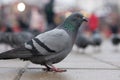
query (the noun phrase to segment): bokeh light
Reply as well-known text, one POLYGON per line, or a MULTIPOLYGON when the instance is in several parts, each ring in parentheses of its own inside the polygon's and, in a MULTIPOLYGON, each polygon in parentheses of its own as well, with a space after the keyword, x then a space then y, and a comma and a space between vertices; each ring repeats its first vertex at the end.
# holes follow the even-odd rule
POLYGON ((25 5, 25 4, 21 2, 21 4, 20 2, 17 6, 18 11, 23 12, 24 11, 26 6, 25 5))

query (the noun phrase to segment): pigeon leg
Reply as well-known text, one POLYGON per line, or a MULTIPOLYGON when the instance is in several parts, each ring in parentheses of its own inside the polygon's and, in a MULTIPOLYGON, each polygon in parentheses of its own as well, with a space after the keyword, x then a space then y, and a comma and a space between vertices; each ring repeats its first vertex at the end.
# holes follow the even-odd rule
POLYGON ((66 70, 61 69, 57 68, 52 65, 45 65, 47 69, 45 70, 47 71, 60 72, 66 72, 66 70))

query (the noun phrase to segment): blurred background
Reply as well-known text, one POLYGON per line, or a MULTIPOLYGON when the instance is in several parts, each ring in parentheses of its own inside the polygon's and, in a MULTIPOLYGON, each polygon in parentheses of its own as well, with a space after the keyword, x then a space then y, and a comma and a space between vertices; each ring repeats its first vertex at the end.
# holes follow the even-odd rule
POLYGON ((30 40, 37 35, 49 30, 53 29, 64 21, 66 17, 75 12, 79 12, 83 14, 84 16, 88 18, 88 22, 83 23, 80 28, 79 31, 75 44, 71 53, 65 60, 61 61, 61 63, 55 65, 60 68, 66 69, 69 70, 65 73, 52 73, 40 72, 40 69, 44 68, 43 67, 27 62, 21 62, 18 60, 7 60, 9 61, 0 60, 0 80, 55 80, 102 80, 115 80, 120 80, 120 25, 120 0, 0 0, 0 53, 5 51, 10 50, 19 46, 30 40))
MULTIPOLYGON (((81 37, 81 35, 89 41, 94 42, 93 46, 94 45, 96 45, 98 43, 99 46, 101 44, 103 40, 110 39, 112 44, 114 45, 118 45, 120 41, 120 37, 119 36, 120 30, 119 28, 120 24, 119 19, 120 21, 120 1, 118 0, 73 0, 0 0, 0 42, 2 43, 6 43, 14 47, 18 46, 21 42, 21 44, 29 40, 36 35, 46 31, 50 30, 54 28, 58 25, 62 23, 67 16, 74 12, 80 12, 85 16, 88 18, 89 22, 83 24, 79 32, 80 36, 79 34, 78 38, 81 37), (96 44, 95 43, 96 40, 96 44)), ((82 48, 83 48, 85 44, 82 44, 82 48)), ((78 43, 75 44, 78 44, 79 42, 80 40, 78 39, 78 43)), ((81 44, 80 46, 78 45, 78 47, 81 47, 81 44)))

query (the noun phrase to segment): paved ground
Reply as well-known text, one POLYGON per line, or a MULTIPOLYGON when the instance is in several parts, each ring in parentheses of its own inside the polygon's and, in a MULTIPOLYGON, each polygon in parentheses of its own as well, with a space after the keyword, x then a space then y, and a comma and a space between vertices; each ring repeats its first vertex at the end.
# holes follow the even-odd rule
MULTIPOLYGON (((99 52, 94 49, 95 48, 90 46, 83 52, 86 54, 81 54, 82 52, 77 50, 74 46, 74 48, 70 54, 66 59, 59 63, 54 66, 56 66, 60 68, 67 69, 67 72, 61 73, 50 72, 46 72, 42 71, 43 66, 33 64, 30 62, 25 62, 18 60, 0 60, 0 80, 120 80, 120 51, 117 51, 115 53, 115 49, 114 48, 109 41, 104 41, 104 42, 100 49, 102 50, 99 52)), ((0 46, 1 52, 6 50, 7 49, 11 49, 10 47, 3 45, 0 46)), ((119 49, 120 50, 120 46, 119 49)))

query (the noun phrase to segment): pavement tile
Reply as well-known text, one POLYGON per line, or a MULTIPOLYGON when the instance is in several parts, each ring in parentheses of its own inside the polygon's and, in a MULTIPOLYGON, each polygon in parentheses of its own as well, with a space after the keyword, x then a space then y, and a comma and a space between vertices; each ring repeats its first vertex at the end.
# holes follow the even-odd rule
POLYGON ((12 59, 14 60, 0 60, 0 69, 2 67, 15 68, 20 68, 24 67, 27 63, 27 61, 24 62, 24 61, 16 59, 12 59))
MULTIPOLYGON (((90 53, 89 55, 96 58, 106 62, 108 62, 118 66, 120 66, 120 52, 118 51, 115 51, 113 46, 111 45, 110 41, 106 41, 108 42, 104 42, 101 48, 102 48, 102 51, 98 53, 90 53)), ((120 50, 120 48, 118 49, 119 50, 120 50)))
POLYGON ((20 69, 18 68, 13 68, 15 69, 11 68, 0 68, 0 80, 14 80, 18 74, 18 73, 20 69))
POLYGON ((36 69, 30 69, 26 71, 23 75, 20 80, 120 80, 120 71, 118 70, 69 70, 66 72, 62 73, 48 72, 44 72, 37 70, 39 69, 34 70, 36 69))

